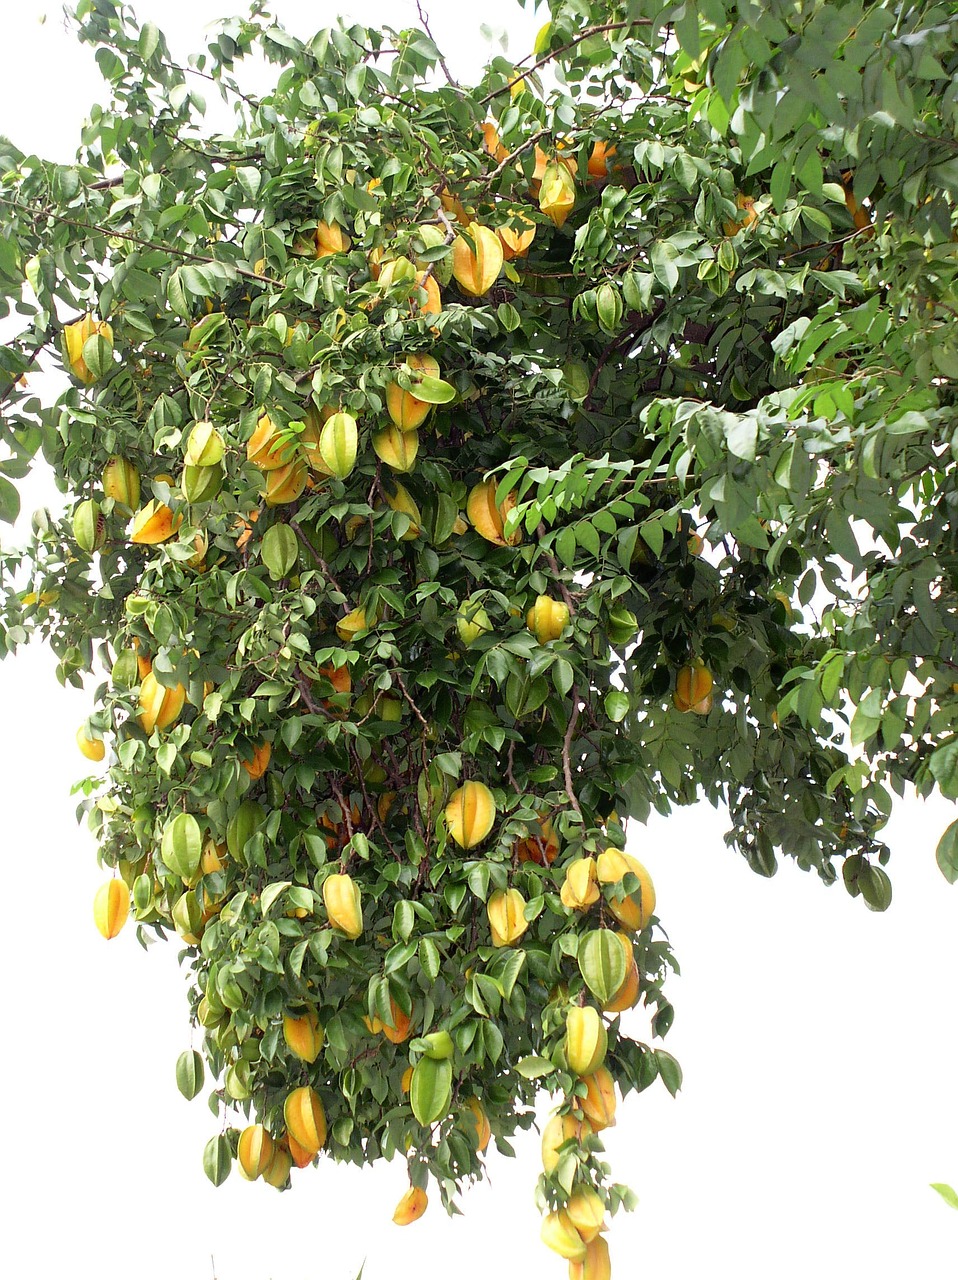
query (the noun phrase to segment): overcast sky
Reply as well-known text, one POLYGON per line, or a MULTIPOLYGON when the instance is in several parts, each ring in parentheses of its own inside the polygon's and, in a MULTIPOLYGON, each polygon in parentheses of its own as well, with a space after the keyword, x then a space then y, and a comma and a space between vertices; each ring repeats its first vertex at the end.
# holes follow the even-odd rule
MULTIPOLYGON (((674 1102, 661 1085, 628 1099, 606 1144, 615 1175, 638 1191, 639 1210, 615 1219, 610 1236, 614 1274, 681 1280, 729 1276, 749 1280, 866 1275, 872 1280, 954 1278, 958 1219, 928 1188, 929 1181, 958 1181, 958 1121, 953 1083, 957 1044, 953 975, 958 971, 958 897, 934 867, 934 844, 954 814, 951 804, 903 803, 889 829, 895 902, 882 917, 788 865, 771 882, 759 879, 723 844, 724 816, 702 807, 632 833, 630 846, 655 878, 660 915, 684 970, 669 986, 677 1017, 666 1046, 682 1061, 686 1086, 674 1102)), ((35 648, 0 665, 0 771, 7 877, 0 959, 9 1018, 0 1076, 6 1107, 2 1271, 19 1278, 90 1274, 113 1280, 353 1280, 365 1258, 364 1280, 453 1275, 459 1280, 566 1277, 566 1264, 540 1246, 532 1192, 539 1169, 537 1135, 519 1141, 517 1161, 491 1155, 489 1183, 463 1197, 464 1217, 448 1220, 435 1197, 424 1220, 403 1230, 390 1225, 392 1210, 407 1182, 401 1162, 361 1172, 327 1163, 299 1174, 289 1194, 233 1176, 216 1190, 200 1168, 203 1144, 219 1128, 202 1099, 185 1103, 173 1082, 176 1056, 192 1042, 175 943, 140 950, 131 927, 108 945, 93 928, 92 895, 102 879, 91 838, 76 825, 71 786, 85 771, 73 735, 90 708, 89 695, 57 686, 51 656, 35 648)), ((27 150, 68 161, 90 103, 103 98, 91 54, 65 36, 55 4, 6 0, 0 54, 0 130, 27 150)), ((541 21, 509 0, 488 0, 480 7, 429 0, 433 31, 458 76, 469 79, 488 49, 478 33, 479 21, 509 29, 512 56, 525 54, 541 21)), ((137 13, 166 29, 180 57, 199 46, 204 24, 234 9, 229 0, 138 0, 137 13)), ((273 11, 300 36, 328 23, 345 5, 274 0, 273 11)), ((353 0, 354 18, 400 26, 415 20, 414 3, 353 0)), ((27 507, 47 499, 37 484, 29 489, 27 507)))

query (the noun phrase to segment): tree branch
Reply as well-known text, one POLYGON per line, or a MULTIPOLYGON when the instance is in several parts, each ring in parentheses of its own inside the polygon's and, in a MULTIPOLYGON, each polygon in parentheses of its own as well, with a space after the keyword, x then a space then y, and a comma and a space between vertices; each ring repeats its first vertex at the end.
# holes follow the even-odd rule
POLYGON ((577 687, 574 683, 571 690, 572 708, 563 742, 562 754, 563 772, 566 793, 574 810, 581 820, 582 814, 573 786, 571 766, 571 744, 579 714, 579 697, 577 687))

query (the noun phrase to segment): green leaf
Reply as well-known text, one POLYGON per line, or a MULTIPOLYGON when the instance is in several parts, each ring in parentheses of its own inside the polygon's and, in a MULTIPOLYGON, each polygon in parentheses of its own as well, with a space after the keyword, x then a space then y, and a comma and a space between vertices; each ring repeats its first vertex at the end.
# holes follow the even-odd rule
POLYGON ((958 799, 958 737, 938 747, 932 754, 928 761, 929 771, 938 784, 943 794, 950 799, 958 799))
POLYGON ((554 1073, 556 1069, 555 1064, 545 1057, 531 1055, 520 1059, 516 1062, 514 1070, 525 1079, 532 1080, 554 1073))
POLYGON ((660 1077, 671 1095, 675 1098, 682 1085, 682 1069, 677 1060, 669 1053, 661 1049, 654 1049, 654 1055, 660 1077))
POLYGON ((0 521, 10 524, 14 523, 18 517, 20 510, 20 499, 17 488, 8 480, 0 475, 0 521))
POLYGON ((949 825, 940 839, 936 851, 936 860, 942 874, 950 884, 954 884, 958 879, 958 818, 949 825))
POLYGON ((958 1193, 950 1185, 941 1183, 933 1183, 929 1186, 936 1191, 948 1205, 958 1210, 958 1193))

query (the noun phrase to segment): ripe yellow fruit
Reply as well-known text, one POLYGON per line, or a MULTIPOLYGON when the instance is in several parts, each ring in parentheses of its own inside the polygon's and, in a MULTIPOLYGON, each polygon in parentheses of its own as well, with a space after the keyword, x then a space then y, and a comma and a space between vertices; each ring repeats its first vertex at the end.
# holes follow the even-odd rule
POLYGON ((577 1142, 587 1137, 593 1132, 589 1122, 568 1113, 563 1115, 553 1115, 543 1128, 541 1143, 541 1155, 544 1172, 550 1176, 557 1167, 561 1158, 559 1148, 574 1138, 577 1142))
POLYGON ((400 1085, 402 1093, 407 1094, 410 1090, 414 1067, 410 1066, 405 1069, 401 1078, 401 1083, 400 1085))
POLYGON ((566 1210, 561 1209, 545 1215, 541 1230, 541 1239, 544 1244, 562 1257, 572 1261, 584 1259, 586 1251, 586 1244, 576 1229, 566 1210))
POLYGON ((498 227, 497 234, 503 246, 503 257, 506 262, 527 255, 536 234, 536 225, 522 213, 513 211, 513 221, 522 224, 523 229, 519 232, 511 226, 498 227))
POLYGON ((468 1127, 471 1131, 474 1126, 476 1149, 481 1152, 485 1151, 491 1138, 491 1127, 485 1111, 479 1099, 474 1095, 466 1099, 465 1105, 470 1115, 466 1117, 468 1127))
POLYGON ((398 1225, 408 1225, 422 1217, 428 1205, 428 1200, 426 1192, 420 1188, 410 1187, 397 1204, 392 1221, 398 1225))
POLYGON ((595 1132, 615 1125, 616 1100, 613 1077, 603 1065, 581 1081, 587 1086, 588 1092, 585 1097, 578 1097, 575 1104, 589 1122, 595 1132))
POLYGON ((487 903, 487 914, 489 921, 493 947, 508 947, 516 944, 528 928, 529 923, 524 914, 526 903, 522 894, 516 889, 493 892, 487 903))
POLYGON ((322 1049, 324 1041, 324 1030, 314 1009, 299 1016, 285 1015, 283 1019, 283 1034, 286 1045, 295 1056, 304 1062, 313 1063, 322 1049))
MULTIPOLYGON (((416 313, 425 316, 438 316, 442 311, 442 304, 439 283, 432 272, 427 276, 426 271, 422 270, 416 273, 416 282, 418 286, 425 294, 425 300, 418 304, 416 313)), ((411 301, 416 303, 418 295, 414 294, 411 301)))
POLYGON ((257 427, 247 444, 247 459, 263 471, 267 471, 287 466, 292 461, 295 450, 295 443, 281 440, 279 430, 273 423, 269 415, 265 414, 258 420, 257 427))
POLYGON ((152 545, 162 543, 172 537, 182 523, 182 515, 174 513, 169 507, 155 499, 151 499, 146 505, 134 514, 130 541, 137 544, 152 545))
POLYGON ((401 512, 409 517, 409 524, 404 533, 400 534, 401 540, 410 541, 420 536, 422 525, 422 515, 415 500, 406 488, 397 481, 393 481, 391 485, 384 486, 383 491, 385 495, 387 504, 392 510, 401 512))
POLYGON ((546 595, 539 595, 526 617, 526 627, 542 645, 558 639, 570 620, 570 610, 565 602, 557 601, 546 595))
POLYGON ((473 221, 469 226, 465 236, 459 235, 452 244, 453 276, 465 293, 478 297, 488 292, 497 279, 502 269, 504 258, 502 242, 493 230, 473 221))
POLYGON ((680 713, 695 710, 710 696, 713 686, 713 678, 707 667, 700 660, 683 667, 677 672, 675 690, 673 696, 673 703, 680 713))
POLYGON ((587 1244, 585 1257, 578 1261, 569 1262, 569 1280, 611 1280, 611 1265, 608 1244, 603 1236, 598 1235, 587 1244))
POLYGON ((574 860, 566 869, 565 878, 560 891, 560 897, 563 904, 570 910, 584 911, 598 901, 600 892, 597 882, 597 867, 595 858, 589 856, 574 860))
POLYGON ((494 479, 480 481, 471 490, 467 499, 467 517, 482 537, 498 546, 516 546, 522 541, 522 528, 516 528, 507 538, 504 533, 504 524, 509 512, 516 506, 516 496, 514 491, 506 495, 502 503, 497 505, 495 499, 497 485, 494 479))
POLYGON ((475 643, 482 635, 491 633, 493 629, 492 624, 484 608, 468 599, 464 599, 461 603, 457 612, 456 623, 457 633, 462 643, 468 647, 475 643))
POLYGON ((327 1130, 326 1118, 322 1102, 315 1090, 308 1086, 302 1086, 289 1093, 284 1104, 284 1117, 289 1134, 305 1150, 318 1153, 325 1143, 327 1130))
MULTIPOLYGON (((406 391, 396 382, 391 382, 386 389, 386 407, 392 422, 403 431, 411 431, 422 425, 432 408, 430 403, 420 400, 411 391, 406 391)), ((427 354, 415 353, 404 356, 403 361, 413 370, 429 377, 438 378, 440 374, 440 367, 435 358, 427 354)))
POLYGON ((564 1044, 566 1059, 570 1070, 581 1078, 592 1075, 603 1063, 607 1047, 607 1032, 599 1013, 594 1007, 587 1005, 571 1007, 566 1018, 566 1032, 564 1044))
POLYGON ((744 214, 740 220, 729 220, 723 223, 723 230, 726 236, 733 237, 741 230, 750 230, 759 220, 759 215, 755 208, 755 199, 740 192, 736 196, 735 201, 736 207, 744 214))
POLYGON ((102 485, 105 496, 130 510, 135 509, 139 504, 141 487, 139 474, 136 468, 128 459, 115 455, 109 458, 103 472, 102 485))
POLYGON ((382 1032, 386 1039, 395 1044, 403 1043, 411 1034, 412 1020, 411 1015, 403 1012, 390 995, 390 1009, 394 1025, 390 1026, 386 1023, 382 1023, 382 1032))
POLYGON ((130 909, 129 890, 124 881, 118 878, 113 878, 106 882, 98 889, 94 899, 94 918, 97 929, 108 940, 117 936, 127 921, 130 909))
POLYGON ((287 1132, 285 1136, 285 1140, 289 1150, 292 1161, 298 1168, 303 1168, 310 1164, 315 1158, 318 1153, 309 1151, 299 1143, 296 1140, 292 1135, 287 1132))
POLYGON ((543 866, 549 866, 555 861, 559 850, 559 838, 555 832, 551 818, 543 813, 537 825, 538 829, 525 838, 516 842, 515 848, 519 862, 533 862, 543 866))
POLYGON ((348 642, 356 637, 356 635, 365 631, 370 628, 364 607, 356 607, 336 623, 336 633, 343 642, 348 642))
POLYGON ((603 1005, 603 1011, 615 1013, 624 1011, 633 1007, 637 1002, 641 993, 641 987, 638 967, 635 961, 631 960, 627 968, 626 976, 621 985, 608 1002, 603 1005))
POLYGON ((83 348, 87 340, 96 335, 102 336, 111 344, 113 340, 113 330, 107 322, 96 319, 88 313, 80 320, 65 326, 63 331, 64 349, 69 369, 76 378, 85 385, 91 385, 97 378, 88 367, 83 357, 83 348))
POLYGON ((604 1201, 592 1187, 581 1186, 574 1189, 566 1207, 569 1220, 585 1243, 587 1244, 597 1237, 602 1228, 605 1209, 604 1201))
POLYGON ((401 473, 411 472, 415 465, 419 444, 419 435, 416 429, 403 431, 394 424, 373 434, 371 441, 374 451, 379 458, 394 471, 401 473))
POLYGON ((284 466, 268 470, 265 474, 265 488, 260 491, 268 507, 294 502, 301 496, 306 487, 308 476, 308 468, 304 458, 296 458, 284 466))
POLYGON ((288 1148, 278 1143, 274 1143, 273 1155, 262 1175, 264 1181, 278 1189, 282 1189, 288 1181, 292 1164, 292 1157, 288 1148))
POLYGON ((350 239, 339 224, 320 221, 317 226, 315 234, 316 259, 347 251, 350 245, 350 239))
POLYGON ((356 939, 362 934, 363 922, 360 890, 350 876, 342 874, 333 874, 325 880, 322 887, 323 898, 331 926, 340 929, 349 939, 356 939))
POLYGON ((252 780, 256 781, 262 777, 268 766, 271 755, 271 742, 263 741, 254 748, 253 755, 250 760, 244 759, 240 762, 252 780))
POLYGON ((495 123, 491 121, 482 122, 480 127, 483 135, 483 149, 499 163, 506 159, 509 153, 501 142, 495 123))
POLYGON ((561 228, 575 205, 575 184, 573 176, 565 164, 553 162, 547 164, 542 179, 539 195, 539 205, 541 212, 551 219, 557 228, 561 228))
POLYGON ((144 732, 151 734, 155 728, 164 729, 169 727, 179 718, 186 700, 186 687, 181 684, 171 687, 162 686, 151 669, 143 678, 140 688, 137 720, 144 732))
POLYGON ((496 816, 496 806, 491 792, 485 784, 475 781, 468 781, 453 792, 445 808, 445 817, 448 831, 454 841, 464 849, 469 849, 482 842, 492 829, 496 816))
POLYGON ((238 1141, 237 1156, 242 1176, 251 1181, 255 1180, 265 1173, 274 1155, 274 1141, 263 1125, 255 1123, 243 1130, 238 1141))
POLYGON ((639 879, 639 887, 634 894, 613 897, 609 903, 609 908, 616 919, 632 932, 638 932, 647 926, 654 912, 656 901, 654 887, 648 872, 641 863, 621 850, 609 847, 597 858, 597 874, 600 884, 611 884, 619 882, 630 872, 639 879))
POLYGON ((105 744, 102 739, 89 738, 85 731, 85 727, 81 725, 76 734, 76 741, 82 756, 94 762, 103 761, 105 754, 105 744))
POLYGON ((589 176, 594 179, 602 179, 608 177, 609 170, 608 161, 617 153, 614 145, 610 146, 605 140, 597 139, 594 144, 587 163, 589 176))

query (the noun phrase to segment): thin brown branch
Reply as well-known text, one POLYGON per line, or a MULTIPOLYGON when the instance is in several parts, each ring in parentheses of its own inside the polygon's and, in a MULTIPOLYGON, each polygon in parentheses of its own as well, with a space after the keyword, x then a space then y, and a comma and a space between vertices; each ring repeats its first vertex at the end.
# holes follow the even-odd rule
POLYGON ((392 671, 406 700, 427 733, 430 729, 429 723, 425 718, 414 700, 410 694, 403 679, 401 671, 393 666, 392 671))
POLYGON ((429 25, 428 17, 422 6, 421 0, 417 0, 417 9, 420 20, 427 35, 437 50, 439 64, 449 84, 456 92, 460 98, 464 97, 461 87, 451 74, 444 58, 438 48, 429 25))
POLYGON ((564 737, 562 751, 563 773, 566 793, 573 808, 581 820, 582 814, 574 789, 571 766, 571 745, 579 713, 579 697, 577 687, 574 683, 571 689, 572 708, 564 737))
POLYGON ((586 28, 566 44, 544 56, 508 83, 480 99, 480 106, 504 93, 511 90, 514 85, 523 81, 526 76, 534 73, 541 67, 593 36, 614 30, 652 25, 650 19, 635 19, 593 26, 586 28))

